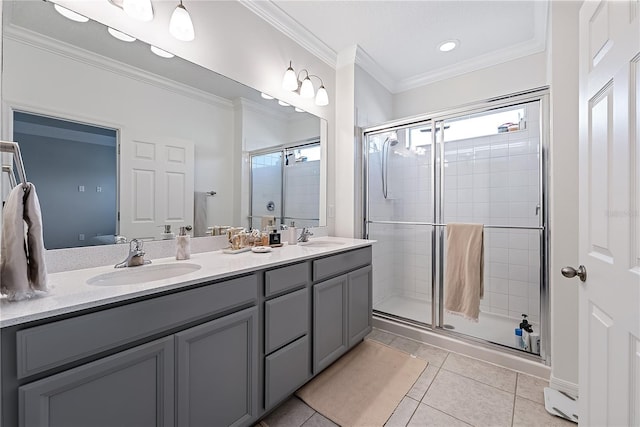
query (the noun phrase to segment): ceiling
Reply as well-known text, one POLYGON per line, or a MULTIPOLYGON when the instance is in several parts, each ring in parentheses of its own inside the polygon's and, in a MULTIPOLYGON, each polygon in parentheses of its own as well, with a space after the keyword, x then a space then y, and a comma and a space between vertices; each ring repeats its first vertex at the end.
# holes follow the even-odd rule
POLYGON ((339 0, 265 0, 261 1, 241 1, 245 6, 332 66, 337 67, 339 54, 357 48, 355 61, 391 92, 395 93, 532 54, 544 51, 547 31, 548 0, 461 1, 455 0, 390 1, 368 0, 349 1, 339 0), (451 52, 439 52, 438 45, 449 38, 459 40, 459 47, 451 52))

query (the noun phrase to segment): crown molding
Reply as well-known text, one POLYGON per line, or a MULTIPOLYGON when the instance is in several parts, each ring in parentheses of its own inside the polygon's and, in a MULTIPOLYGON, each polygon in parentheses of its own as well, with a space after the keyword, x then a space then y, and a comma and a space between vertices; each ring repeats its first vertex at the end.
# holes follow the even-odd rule
POLYGON ((391 93, 396 93, 396 83, 390 75, 371 58, 371 56, 359 46, 357 46, 355 58, 355 63, 361 67, 391 93))
POLYGON ((323 42, 311 32, 282 10, 270 0, 239 0, 239 3, 267 22, 272 26, 284 34, 320 59, 332 68, 336 69, 337 57, 337 53, 323 42))
POLYGON ((545 42, 533 39, 529 41, 518 44, 505 49, 476 57, 469 60, 460 62, 454 65, 444 67, 408 78, 397 82, 394 93, 402 92, 413 89, 443 80, 472 72, 541 52, 545 51, 545 42))
POLYGON ((63 57, 135 80, 208 104, 231 109, 233 105, 230 100, 150 72, 100 55, 95 53, 17 26, 13 25, 6 25, 3 29, 3 37, 63 57))
MULTIPOLYGON (((233 102, 234 106, 234 110, 237 111, 245 109, 251 111, 263 114, 270 116, 275 119, 286 121, 290 120, 290 116, 293 114, 293 110, 287 111, 290 107, 281 107, 283 110, 273 109, 249 99, 243 98, 236 98, 233 102)), ((277 100, 272 100, 277 103, 277 100)))

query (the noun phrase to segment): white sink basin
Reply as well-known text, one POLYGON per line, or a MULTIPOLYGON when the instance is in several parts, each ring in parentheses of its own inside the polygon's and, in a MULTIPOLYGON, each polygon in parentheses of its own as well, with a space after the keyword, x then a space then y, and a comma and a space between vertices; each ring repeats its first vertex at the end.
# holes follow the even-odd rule
POLYGON ((194 272, 200 269, 200 265, 188 263, 177 263, 175 264, 164 264, 122 268, 111 272, 98 275, 87 280, 86 284, 97 286, 113 286, 137 284, 170 278, 194 272))
POLYGON ((307 242, 299 242, 298 244, 302 246, 320 247, 324 247, 339 246, 344 244, 344 242, 331 241, 323 240, 310 240, 307 242))

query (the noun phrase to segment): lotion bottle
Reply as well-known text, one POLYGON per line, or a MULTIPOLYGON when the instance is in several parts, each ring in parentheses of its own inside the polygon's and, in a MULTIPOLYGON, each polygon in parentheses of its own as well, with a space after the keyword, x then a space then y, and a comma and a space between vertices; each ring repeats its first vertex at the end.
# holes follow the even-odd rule
POLYGON ((185 260, 190 258, 190 235, 188 235, 186 231, 186 227, 180 227, 180 231, 178 236, 176 238, 176 260, 185 260))
POLYGON ((297 243, 297 232, 295 227, 295 223, 292 221, 290 226, 288 229, 288 244, 291 245, 296 245, 297 243))

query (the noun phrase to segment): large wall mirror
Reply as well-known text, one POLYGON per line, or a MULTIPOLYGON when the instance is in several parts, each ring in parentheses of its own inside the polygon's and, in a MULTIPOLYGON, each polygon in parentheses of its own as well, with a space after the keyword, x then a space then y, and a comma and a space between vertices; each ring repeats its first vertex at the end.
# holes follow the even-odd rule
POLYGON ((163 238, 164 226, 171 225, 174 233, 180 226, 193 225, 193 236, 205 236, 208 228, 216 225, 247 226, 257 223, 253 215, 270 215, 271 211, 261 212, 256 206, 263 203, 265 192, 280 194, 277 223, 294 221, 308 225, 326 226, 326 121, 310 114, 262 97, 259 92, 216 73, 177 57, 165 58, 152 53, 149 45, 139 40, 127 42, 113 37, 105 26, 94 21, 80 23, 71 21, 56 12, 52 3, 39 1, 3 1, 2 139, 17 141, 21 146, 28 179, 36 185, 42 206, 46 248, 51 249, 113 243, 116 235, 150 239, 163 238), (259 192, 251 182, 257 175, 267 173, 265 168, 258 172, 254 159, 265 152, 287 152, 282 158, 293 177, 303 173, 313 191, 275 188, 280 178, 259 192), (302 204, 307 207, 298 222, 295 214, 283 214, 286 207, 302 204), (302 155, 304 147, 319 145, 318 156, 302 155))

